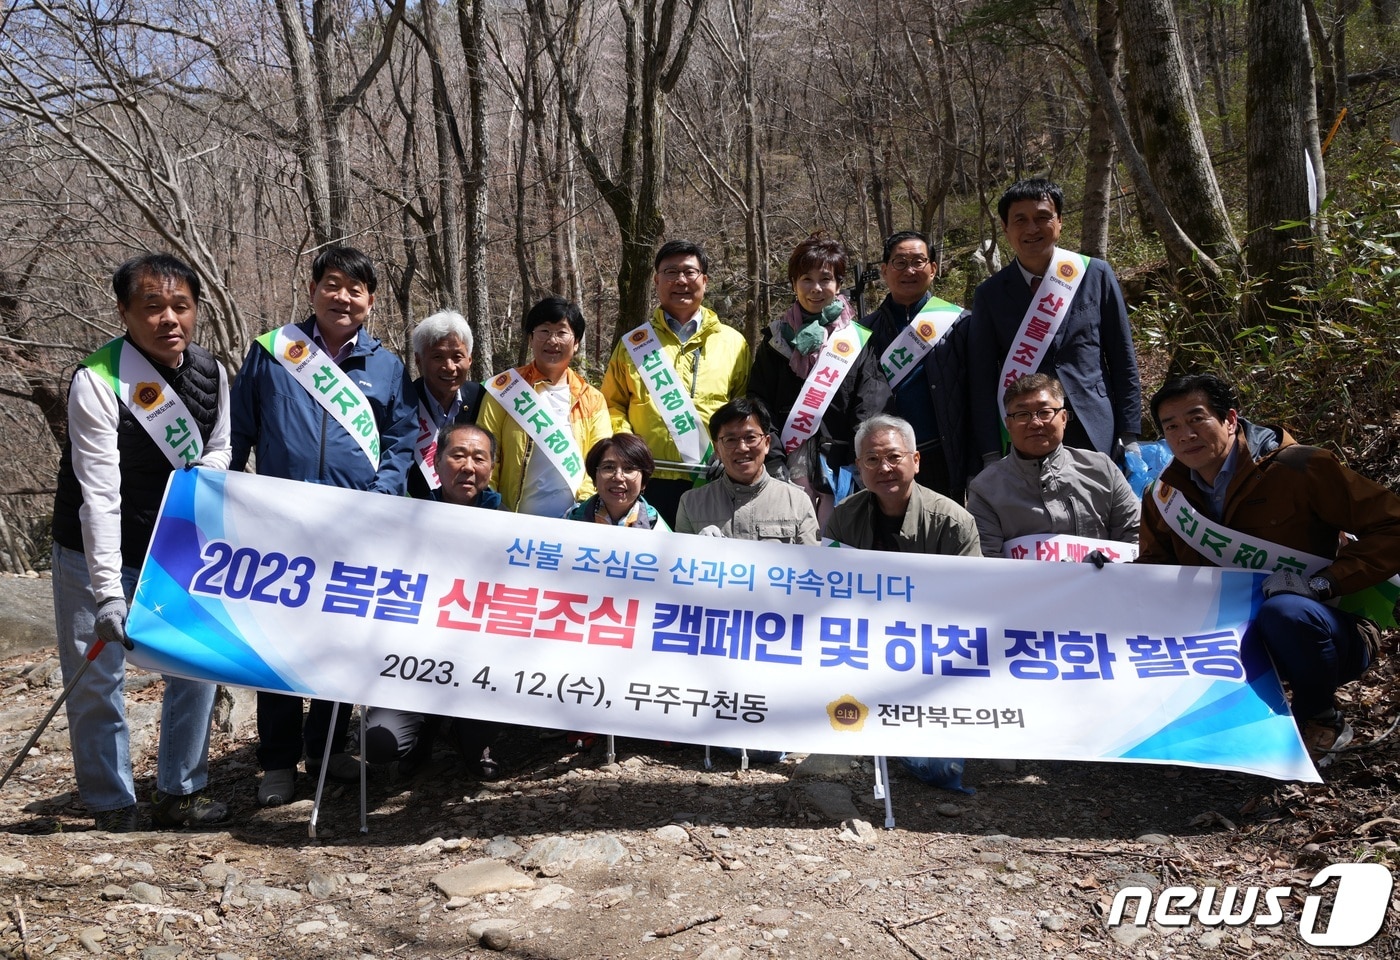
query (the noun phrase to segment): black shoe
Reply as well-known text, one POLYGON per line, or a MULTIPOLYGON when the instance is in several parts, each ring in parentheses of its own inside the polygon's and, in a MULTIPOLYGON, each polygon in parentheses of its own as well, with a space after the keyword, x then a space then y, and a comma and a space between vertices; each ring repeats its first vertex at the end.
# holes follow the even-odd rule
POLYGON ((210 799, 202 792, 182 796, 161 794, 157 791, 153 794, 151 814, 153 823, 158 827, 170 828, 211 826, 225 822, 230 818, 230 812, 226 804, 210 799))
POLYGON ((98 812, 94 814, 94 830, 112 833, 122 833, 135 832, 138 828, 139 821, 137 808, 135 804, 113 810, 98 812))
POLYGON ((467 762, 466 765, 468 774, 475 779, 483 781, 496 781, 501 775, 498 762, 491 756, 490 747, 483 750, 479 759, 467 762))

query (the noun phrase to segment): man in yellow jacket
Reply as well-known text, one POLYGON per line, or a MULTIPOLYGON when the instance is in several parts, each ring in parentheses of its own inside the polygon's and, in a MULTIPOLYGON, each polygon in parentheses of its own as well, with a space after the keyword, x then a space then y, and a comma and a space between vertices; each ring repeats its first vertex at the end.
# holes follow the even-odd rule
POLYGON ((715 313, 703 306, 710 262, 700 245, 688 241, 672 240, 663 245, 656 255, 654 281, 660 305, 649 321, 624 335, 613 350, 602 386, 614 433, 633 432, 646 440, 659 466, 647 489, 647 499, 673 527, 680 496, 691 488, 698 468, 708 459, 709 445, 704 426, 723 404, 746 393, 751 359, 748 343, 740 332, 723 324, 715 313))
POLYGON ((595 492, 584 468, 584 459, 594 443, 613 434, 604 396, 569 367, 584 334, 585 322, 579 306, 562 298, 548 297, 536 304, 526 315, 523 328, 531 347, 531 363, 495 375, 484 384, 487 392, 477 422, 498 438, 499 455, 491 483, 502 496, 504 509, 539 516, 560 517, 595 492))

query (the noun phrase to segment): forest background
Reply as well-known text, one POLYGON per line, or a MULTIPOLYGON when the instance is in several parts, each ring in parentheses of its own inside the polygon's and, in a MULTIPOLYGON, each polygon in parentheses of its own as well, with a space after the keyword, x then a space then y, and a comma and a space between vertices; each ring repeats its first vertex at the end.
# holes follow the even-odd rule
POLYGON ((473 324, 477 378, 521 361, 520 316, 536 298, 555 293, 580 302, 591 325, 578 362, 595 381, 618 332, 642 322, 651 304, 651 256, 660 240, 681 237, 702 242, 713 260, 708 304, 751 338, 791 301, 785 263, 794 244, 817 228, 839 237, 854 254, 847 284, 869 271, 888 232, 912 227, 930 234, 940 269, 934 293, 962 305, 1007 255, 994 204, 1010 181, 1043 174, 1067 190, 1065 245, 1111 261, 1125 284, 1147 392, 1171 369, 1217 368, 1239 383, 1252 419, 1283 422, 1303 441, 1325 444, 1392 487, 1400 475, 1396 311, 1400 301, 1400 0, 419 0, 227 0, 8 0, 0 16, 0 570, 24 572, 47 564, 47 526, 71 374, 79 359, 119 331, 108 282, 114 265, 141 249, 169 249, 199 270, 206 290, 197 337, 234 371, 254 335, 305 315, 309 261, 319 247, 342 240, 366 250, 382 268, 372 331, 407 358, 411 326, 438 308, 459 308, 473 324))

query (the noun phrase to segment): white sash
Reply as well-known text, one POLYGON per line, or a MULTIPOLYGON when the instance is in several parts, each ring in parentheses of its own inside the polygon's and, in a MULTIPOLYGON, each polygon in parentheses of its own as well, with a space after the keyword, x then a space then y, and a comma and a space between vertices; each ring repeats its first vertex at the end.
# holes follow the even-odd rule
POLYGON ((584 478, 584 461, 568 421, 561 425, 556 422, 546 404, 541 403, 532 385, 527 383, 515 369, 509 369, 490 379, 486 384, 487 391, 525 432, 565 479, 572 494, 576 496, 584 478))
POLYGON ((709 444, 708 436, 691 398, 682 388, 681 383, 650 322, 626 333, 623 339, 626 348, 657 407, 663 414, 663 420, 684 464, 702 464, 709 444))
POLYGON ((82 365, 91 370, 112 388, 118 398, 152 439, 174 468, 182 468, 200 457, 204 446, 197 424, 187 407, 144 354, 125 338, 116 338, 82 361, 82 365))
POLYGON ((417 420, 418 432, 414 444, 414 457, 418 468, 431 489, 436 490, 442 485, 435 468, 436 440, 438 431, 433 417, 424 402, 420 401, 417 410, 417 420))
POLYGON ((869 331, 856 322, 852 322, 828 337, 793 406, 781 433, 784 453, 790 454, 815 433, 838 390, 853 368, 856 360, 869 337, 869 331))
POLYGON ((1020 377, 1036 372, 1069 311, 1070 306, 1087 270, 1090 258, 1081 254, 1056 248, 1054 257, 1029 305, 1004 361, 996 394, 1000 415, 1004 420, 1006 413, 1002 397, 1006 387, 1020 377))
POLYGON ((896 387, 917 367, 919 362, 947 333, 962 313, 962 308, 935 297, 930 297, 921 310, 891 343, 882 356, 880 363, 881 369, 892 389, 896 387))
POLYGON ((1005 541, 1003 545, 1003 557, 1011 559, 1081 562, 1088 553, 1098 549, 1112 562, 1132 562, 1138 557, 1138 546, 1132 543, 1062 534, 1031 534, 1005 541))
POLYGON ((1215 565, 1246 570, 1275 572, 1282 570, 1291 570, 1307 577, 1331 564, 1331 560, 1244 534, 1203 516, 1191 505, 1180 491, 1159 480, 1150 491, 1152 501, 1168 526, 1198 553, 1215 565))
POLYGON ((259 336, 256 341, 295 379, 298 384, 350 434, 367 458, 372 470, 379 470, 380 440, 373 409, 358 385, 343 371, 297 326, 289 324, 259 336))

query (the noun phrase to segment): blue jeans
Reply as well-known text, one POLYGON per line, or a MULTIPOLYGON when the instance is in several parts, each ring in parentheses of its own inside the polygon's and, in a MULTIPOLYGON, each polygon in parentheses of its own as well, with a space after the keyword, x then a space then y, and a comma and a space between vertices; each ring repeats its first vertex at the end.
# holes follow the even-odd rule
MULTIPOLYGON (((136 801, 129 749, 129 733, 124 707, 125 649, 110 643, 103 648, 65 702, 71 747, 80 796, 91 812, 98 813, 133 805, 136 801)), ((183 796, 203 790, 207 783, 207 762, 212 712, 216 687, 209 683, 166 676, 161 715, 156 788, 163 794, 183 796)), ((54 544, 52 552, 52 575, 57 643, 65 685, 75 675, 96 639, 93 632, 97 603, 91 587, 84 553, 54 544)), ((121 579, 128 598, 133 594, 139 570, 124 566, 121 579)))
POLYGON ((1292 712, 1301 723, 1334 707, 1334 693, 1337 687, 1360 676, 1369 665, 1366 645, 1358 633, 1355 618, 1349 614, 1311 599, 1293 594, 1279 594, 1264 600, 1250 630, 1265 644, 1282 679, 1288 682, 1292 691, 1292 712))

